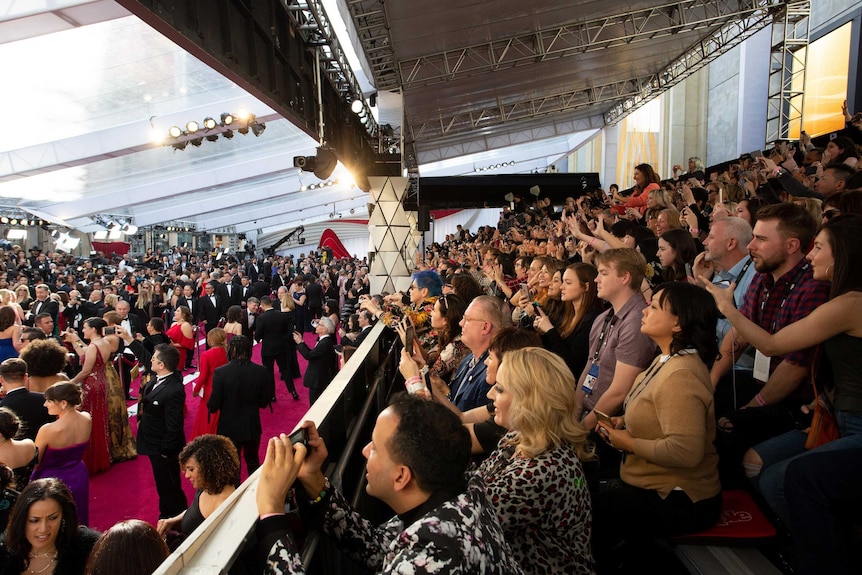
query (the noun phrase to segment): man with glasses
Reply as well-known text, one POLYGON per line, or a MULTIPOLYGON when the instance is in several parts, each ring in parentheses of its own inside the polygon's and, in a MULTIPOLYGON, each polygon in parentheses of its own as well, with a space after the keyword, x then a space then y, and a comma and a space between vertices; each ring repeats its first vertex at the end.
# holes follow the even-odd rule
POLYGON ((156 346, 151 359, 151 369, 155 376, 142 388, 138 416, 137 453, 149 457, 159 498, 159 519, 174 517, 184 511, 188 505, 180 480, 179 453, 185 445, 183 410, 185 399, 182 376, 178 369, 179 351, 170 344, 161 344, 156 346))

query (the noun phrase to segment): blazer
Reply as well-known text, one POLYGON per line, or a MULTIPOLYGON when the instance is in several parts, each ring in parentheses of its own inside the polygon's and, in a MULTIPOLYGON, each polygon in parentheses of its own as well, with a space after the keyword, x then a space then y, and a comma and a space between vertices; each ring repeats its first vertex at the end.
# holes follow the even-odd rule
MULTIPOLYGON (((199 321, 199 298, 191 297, 192 305, 190 309, 192 314, 192 323, 195 324, 199 321)), ((184 296, 179 296, 176 302, 176 307, 183 306, 189 307, 188 299, 184 296)))
POLYGON ((46 300, 42 302, 35 300, 31 304, 29 310, 32 314, 30 319, 27 325, 32 325, 36 315, 43 313, 49 313, 53 319, 56 326, 58 322, 59 306, 57 302, 50 300, 46 300))
POLYGON ((242 300, 241 297, 242 287, 233 283, 230 286, 231 295, 228 295, 228 284, 220 283, 217 287, 216 292, 222 301, 222 307, 225 313, 229 307, 240 304, 242 300))
POLYGON ((206 331, 218 326, 219 321, 223 316, 225 311, 224 304, 224 300, 220 295, 215 294, 216 301, 215 306, 209 296, 203 296, 197 299, 200 312, 198 317, 199 321, 206 321, 206 331))
POLYGON ((4 399, 0 400, 0 407, 6 407, 12 410, 22 422, 22 430, 24 437, 34 440, 39 429, 42 425, 54 421, 55 417, 50 415, 44 405, 45 399, 43 393, 32 392, 23 387, 9 391, 4 399))
POLYGON ((292 339, 292 328, 291 315, 274 309, 269 309, 257 316, 254 332, 256 341, 262 341, 261 357, 272 357, 288 353, 292 339))
POLYGON ((166 455, 173 458, 185 446, 184 421, 183 410, 186 397, 181 373, 176 371, 166 377, 165 381, 153 390, 158 378, 153 378, 146 385, 140 395, 138 418, 137 451, 142 455, 166 455))
POLYGON ((217 432, 237 442, 244 442, 259 439, 262 433, 259 409, 268 406, 275 392, 272 374, 264 366, 248 361, 239 361, 235 360, 214 370, 212 384, 212 393, 207 403, 207 408, 211 413, 220 412, 218 423, 217 432))
POLYGON ((309 362, 303 380, 303 385, 308 388, 321 390, 327 387, 337 373, 337 357, 334 347, 335 341, 334 336, 330 335, 319 340, 313 350, 303 342, 297 344, 297 351, 309 362))
POLYGON ((373 325, 362 329, 355 339, 350 343, 347 344, 358 348, 362 343, 371 331, 373 329, 373 325))

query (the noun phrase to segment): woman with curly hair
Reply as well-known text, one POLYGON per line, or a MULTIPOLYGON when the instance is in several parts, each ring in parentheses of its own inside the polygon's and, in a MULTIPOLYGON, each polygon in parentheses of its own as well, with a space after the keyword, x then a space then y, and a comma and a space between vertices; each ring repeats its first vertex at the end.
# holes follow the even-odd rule
POLYGON ((586 449, 587 433, 571 415, 575 410, 575 377, 562 358, 542 348, 529 347, 508 352, 497 370, 495 383, 488 395, 494 402, 494 422, 510 431, 500 441, 496 450, 482 463, 477 472, 484 480, 489 504, 497 513, 506 539, 526 574, 592 574, 592 557, 590 548, 591 514, 590 496, 581 462, 593 456, 586 449))
POLYGON ((221 435, 207 434, 195 438, 186 445, 179 455, 180 464, 186 478, 196 490, 194 500, 189 508, 176 516, 158 521, 157 530, 160 535, 167 538, 168 545, 173 551, 189 535, 233 493, 240 482, 240 462, 235 446, 231 440, 221 435), (169 531, 176 532, 168 535, 169 531))
POLYGON ((68 489, 61 480, 53 478, 34 480, 21 492, 12 510, 4 540, 0 546, 0 575, 19 575, 23 573, 62 575, 82 575, 90 552, 99 536, 98 532, 79 524, 76 506, 68 489))
POLYGON ((53 339, 32 340, 22 351, 20 357, 27 365, 28 385, 30 391, 44 393, 49 387, 55 383, 68 380, 67 374, 63 373, 67 363, 67 350, 53 339))

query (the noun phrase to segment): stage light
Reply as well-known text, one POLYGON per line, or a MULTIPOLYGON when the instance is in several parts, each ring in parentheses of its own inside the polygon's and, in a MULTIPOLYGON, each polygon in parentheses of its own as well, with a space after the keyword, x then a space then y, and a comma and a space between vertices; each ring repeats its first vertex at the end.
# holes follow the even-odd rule
POLYGON ((8 224, 10 220, 9 219, 8 217, 4 216, 2 217, 0 217, 0 223, 4 224, 8 224))
POLYGON ((203 124, 204 128, 208 130, 211 130, 215 128, 217 124, 215 120, 211 117, 208 117, 204 119, 203 124))
POLYGON ((248 125, 246 125, 237 129, 238 132, 243 135, 247 135, 249 131, 249 129, 248 125))
POLYGON ((183 141, 184 142, 179 142, 172 145, 172 146, 175 150, 179 150, 181 151, 185 149, 187 145, 187 142, 183 141))
POLYGON ((356 114, 359 114, 363 109, 363 103, 361 99, 355 99, 351 104, 351 111, 356 114))
POLYGON ((222 113, 220 117, 222 126, 226 126, 232 124, 234 120, 234 116, 232 114, 228 113, 222 113))
POLYGON ((194 133, 198 131, 200 127, 196 121, 192 120, 193 121, 189 121, 186 125, 186 131, 190 134, 194 133))
POLYGON ((182 135, 182 130, 177 126, 172 126, 169 130, 169 134, 171 138, 176 138, 182 135))
POLYGON ((222 136, 227 139, 232 139, 234 135, 234 134, 233 130, 227 129, 226 131, 222 133, 222 136))
POLYGON ((251 129, 253 133, 256 137, 259 137, 264 131, 267 125, 255 122, 251 124, 251 129))
POLYGON ((246 109, 244 108, 240 108, 237 112, 236 116, 240 121, 244 121, 248 120, 251 116, 250 112, 246 109))
POLYGON ((18 220, 16 218, 12 218, 9 223, 14 226, 18 224, 18 220))
POLYGON ((218 140, 218 134, 212 134, 205 137, 205 138, 207 141, 214 142, 218 140))
POLYGON ((196 147, 200 147, 202 143, 202 138, 198 138, 196 139, 190 140, 190 142, 192 145, 196 147))

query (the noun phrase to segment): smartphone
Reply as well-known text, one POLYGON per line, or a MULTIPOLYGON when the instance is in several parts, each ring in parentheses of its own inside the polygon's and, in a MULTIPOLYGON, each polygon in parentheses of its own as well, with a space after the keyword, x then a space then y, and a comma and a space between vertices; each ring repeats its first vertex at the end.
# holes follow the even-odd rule
POLYGON ((289 439, 292 445, 300 443, 307 447, 308 443, 308 428, 300 428, 289 436, 289 439))
POLYGON ((538 301, 534 301, 533 300, 532 305, 537 312, 541 309, 541 307, 538 301))
POLYGON ((116 327, 112 326, 108 327, 103 328, 103 335, 115 335, 116 333, 116 327))
POLYGON ((685 263, 685 269, 687 278, 688 277, 693 277, 693 273, 691 264, 687 263, 685 263))
POLYGON ((522 298, 529 300, 530 297, 528 285, 525 283, 520 285, 520 291, 522 298))
POLYGON ((606 414, 602 412, 597 409, 593 409, 593 412, 597 419, 599 421, 606 424, 608 426, 613 429, 614 426, 610 417, 606 414))
POLYGON ((407 326, 405 333, 405 346, 412 357, 413 354, 413 344, 415 337, 415 328, 412 324, 407 326))

